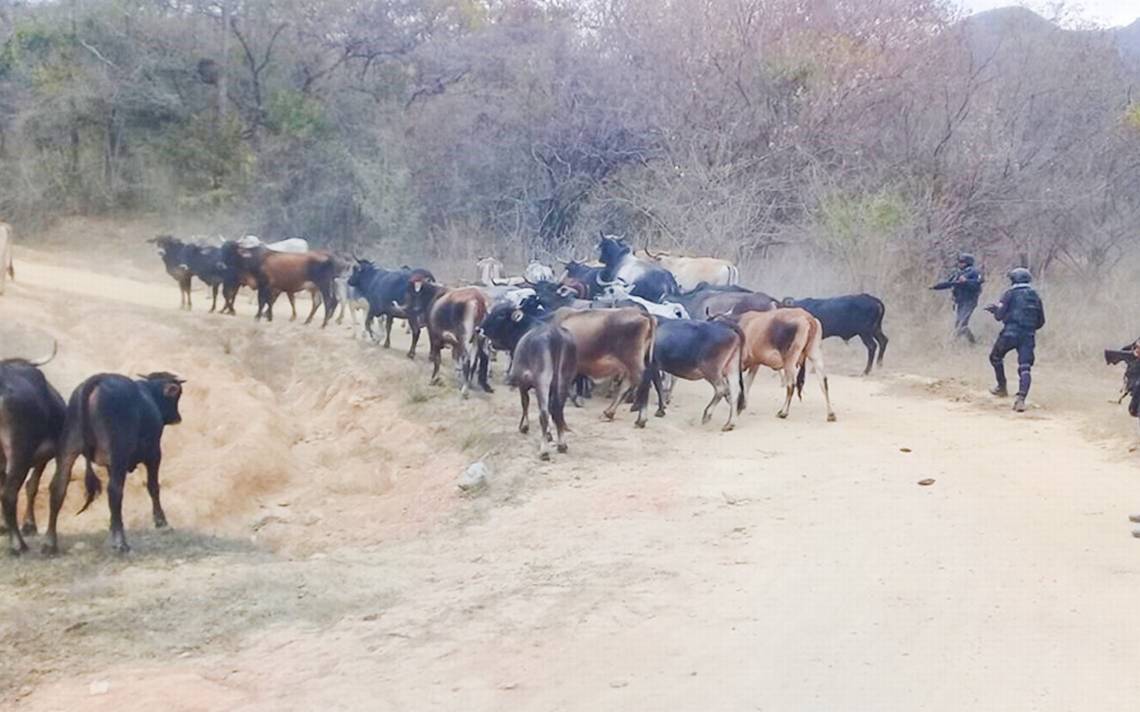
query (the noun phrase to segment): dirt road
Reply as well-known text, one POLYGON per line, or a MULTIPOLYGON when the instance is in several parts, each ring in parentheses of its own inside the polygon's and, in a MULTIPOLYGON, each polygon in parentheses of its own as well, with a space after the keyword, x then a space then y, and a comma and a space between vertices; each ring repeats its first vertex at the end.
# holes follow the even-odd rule
POLYGON ((548 464, 535 459, 536 443, 516 434, 517 397, 507 389, 462 403, 451 389, 426 387, 426 365, 352 340, 346 331, 178 312, 174 283, 109 278, 25 260, 0 308, 0 321, 37 326, 60 340, 61 354, 47 372, 64 391, 95 370, 171 370, 189 378, 181 424, 167 435, 163 494, 174 532, 148 530, 146 490, 135 480, 125 498, 133 555, 118 559, 106 550, 103 502, 79 517, 75 483, 60 523, 64 556, 0 561, 0 707, 18 710, 499 710, 1055 710, 1131 708, 1140 697, 1140 544, 1129 536, 1128 512, 1140 508, 1140 468, 1122 441, 1089 442, 1072 419, 1043 409, 1024 416, 925 395, 905 377, 832 378, 838 423, 827 424, 818 391, 809 389, 786 422, 772 417, 781 400, 774 381, 761 379, 736 433, 698 424, 708 386, 681 384, 670 416, 636 432, 628 413, 602 423, 599 403, 570 413, 571 453, 548 464), (453 482, 463 466, 484 455, 495 471, 489 489, 480 496, 460 496, 453 482))

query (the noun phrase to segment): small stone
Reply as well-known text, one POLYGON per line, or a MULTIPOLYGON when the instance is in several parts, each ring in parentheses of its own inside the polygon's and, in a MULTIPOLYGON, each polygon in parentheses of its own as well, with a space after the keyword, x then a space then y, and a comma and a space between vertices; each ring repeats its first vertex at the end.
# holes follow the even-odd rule
POLYGON ((917 482, 918 485, 923 486, 929 486, 935 483, 935 479, 931 478, 927 478, 917 482))
POLYGON ((625 680, 614 680, 609 683, 610 687, 616 689, 627 687, 629 683, 625 680))
POLYGON ((900 447, 899 450, 903 453, 911 453, 912 449, 908 447, 900 447))
POLYGON ((481 461, 472 464, 466 468, 459 478, 457 485, 462 491, 468 492, 476 490, 486 486, 491 473, 486 464, 481 461))
POLYGON ((110 683, 105 680, 98 680, 90 683, 89 688, 89 693, 93 696, 106 694, 110 689, 110 683))

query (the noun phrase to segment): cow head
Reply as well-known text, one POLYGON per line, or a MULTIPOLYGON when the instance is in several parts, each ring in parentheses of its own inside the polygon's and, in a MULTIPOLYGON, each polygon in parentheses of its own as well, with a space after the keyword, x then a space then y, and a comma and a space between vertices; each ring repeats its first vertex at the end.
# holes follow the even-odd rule
POLYGON ((616 267, 631 251, 629 245, 621 238, 611 235, 602 235, 597 247, 600 261, 605 265, 610 268, 616 267))
POLYGON ((518 342, 526 332, 538 322, 538 318, 530 305, 533 297, 529 297, 517 307, 509 304, 500 305, 491 310, 481 324, 478 331, 489 340, 496 349, 513 351, 518 342))
POLYGON ((402 306, 409 315, 413 315, 422 321, 427 315, 432 304, 439 295, 447 290, 444 286, 435 282, 430 276, 422 271, 416 271, 409 279, 404 302, 402 306))
POLYGON ((180 423, 182 419, 179 410, 179 403, 183 390, 182 385, 186 381, 169 372, 153 372, 146 375, 141 375, 142 383, 150 393, 154 402, 161 414, 164 424, 173 425, 180 423))
POLYGON ((180 247, 184 244, 172 235, 167 234, 163 234, 147 240, 148 243, 156 245, 158 254, 163 257, 175 247, 180 247))
POLYGON ((347 285, 357 289, 367 282, 377 270, 376 266, 370 260, 364 259, 357 259, 352 268, 347 281, 347 285))

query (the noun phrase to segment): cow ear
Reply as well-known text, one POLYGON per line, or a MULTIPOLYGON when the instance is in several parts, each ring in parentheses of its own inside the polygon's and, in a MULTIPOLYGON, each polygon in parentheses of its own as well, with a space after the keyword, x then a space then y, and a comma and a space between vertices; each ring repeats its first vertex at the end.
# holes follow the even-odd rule
POLYGON ((175 398, 181 393, 182 389, 181 385, 176 382, 168 382, 163 387, 163 395, 168 398, 175 398))
POLYGON ((514 322, 520 322, 525 314, 520 310, 514 310, 511 315, 511 320, 514 322))

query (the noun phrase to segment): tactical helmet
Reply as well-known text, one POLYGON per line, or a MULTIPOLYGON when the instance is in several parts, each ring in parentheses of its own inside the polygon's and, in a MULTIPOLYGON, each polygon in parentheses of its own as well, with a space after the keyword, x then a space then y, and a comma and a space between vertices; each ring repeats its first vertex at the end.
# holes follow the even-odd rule
POLYGON ((958 257, 958 262, 967 266, 973 266, 975 263, 975 258, 972 254, 966 253, 961 253, 958 257))
POLYGON ((1009 271, 1007 275, 1012 284, 1029 284, 1032 280, 1032 276, 1029 270, 1023 267, 1018 267, 1009 271))

